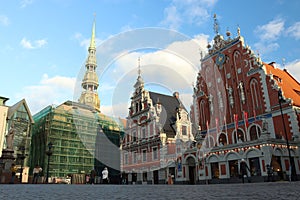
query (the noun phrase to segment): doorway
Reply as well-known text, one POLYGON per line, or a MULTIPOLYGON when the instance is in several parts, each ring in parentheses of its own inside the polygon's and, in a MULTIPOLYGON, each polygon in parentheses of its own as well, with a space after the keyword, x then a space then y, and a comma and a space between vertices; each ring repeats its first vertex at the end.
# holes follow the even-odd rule
POLYGON ((189 157, 187 160, 189 175, 189 184, 195 184, 196 182, 196 178, 195 180, 196 174, 196 168, 195 159, 193 157, 189 157))
POLYGON ((153 171, 153 178, 154 184, 158 184, 159 182, 159 175, 158 170, 154 170, 156 171, 153 171))

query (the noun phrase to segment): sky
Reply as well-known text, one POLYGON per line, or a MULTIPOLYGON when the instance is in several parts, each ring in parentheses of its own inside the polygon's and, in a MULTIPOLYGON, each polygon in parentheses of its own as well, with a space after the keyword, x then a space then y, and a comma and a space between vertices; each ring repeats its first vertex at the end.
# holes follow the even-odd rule
POLYGON ((125 118, 128 114, 128 110, 130 99, 140 66, 146 89, 170 95, 177 90, 186 107, 189 108, 192 102, 192 87, 195 81, 200 64, 200 52, 205 52, 207 43, 211 42, 215 36, 213 15, 217 15, 219 33, 225 36, 227 30, 231 32, 232 37, 236 37, 238 26, 246 43, 266 63, 273 61, 277 63, 277 67, 286 68, 299 82, 300 78, 300 17, 299 13, 300 1, 267 0, 263 1, 256 0, 248 1, 229 0, 225 1, 213 0, 93 0, 86 1, 74 0, 18 0, 2 1, 0 11, 0 47, 1 85, 0 96, 9 98, 6 104, 10 106, 25 98, 32 115, 49 105, 58 105, 68 100, 77 101, 81 91, 81 81, 85 70, 84 65, 87 57, 93 22, 96 22, 96 35, 99 84, 98 91, 101 103, 101 112, 110 116, 125 118))

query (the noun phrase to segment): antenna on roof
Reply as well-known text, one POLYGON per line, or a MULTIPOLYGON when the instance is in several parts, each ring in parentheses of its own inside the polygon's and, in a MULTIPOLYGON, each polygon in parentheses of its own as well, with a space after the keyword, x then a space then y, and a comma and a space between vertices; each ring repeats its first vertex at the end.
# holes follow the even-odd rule
POLYGON ((284 71, 285 70, 287 70, 285 63, 285 58, 282 58, 282 63, 284 71))
POLYGON ((138 57, 138 76, 141 76, 141 72, 140 63, 140 57, 138 57))

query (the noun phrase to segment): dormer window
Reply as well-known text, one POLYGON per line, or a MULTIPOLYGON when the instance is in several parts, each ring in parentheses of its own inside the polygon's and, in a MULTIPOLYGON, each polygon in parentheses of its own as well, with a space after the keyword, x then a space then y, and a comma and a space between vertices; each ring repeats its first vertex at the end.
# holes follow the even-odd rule
POLYGON ((278 83, 282 83, 282 79, 279 77, 275 75, 273 75, 273 77, 278 83))

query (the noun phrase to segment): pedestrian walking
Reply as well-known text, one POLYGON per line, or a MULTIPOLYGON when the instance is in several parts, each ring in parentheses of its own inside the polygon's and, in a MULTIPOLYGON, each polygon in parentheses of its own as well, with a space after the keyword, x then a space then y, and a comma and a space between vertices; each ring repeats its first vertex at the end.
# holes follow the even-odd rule
POLYGON ((88 184, 89 184, 90 180, 90 176, 91 175, 87 174, 85 176, 85 183, 88 184))
POLYGON ((103 184, 108 184, 109 183, 108 170, 106 166, 102 172, 102 176, 103 184))
POLYGON ((93 168, 90 173, 90 184, 94 184, 95 182, 96 172, 93 168))
POLYGON ((246 161, 243 159, 242 159, 240 163, 240 172, 242 180, 243 184, 244 183, 244 179, 247 177, 248 182, 250 182, 247 170, 250 172, 250 170, 248 166, 247 165, 246 161))
POLYGON ((32 183, 35 184, 39 183, 38 182, 39 177, 42 171, 42 169, 39 165, 35 165, 34 169, 33 170, 33 179, 32 183))
POLYGON ((11 177, 10 184, 14 184, 15 180, 16 172, 17 172, 17 168, 15 164, 13 163, 12 162, 10 169, 11 173, 11 177))
POLYGON ((170 185, 174 184, 173 183, 172 175, 170 173, 168 176, 168 184, 170 185))
POLYGON ((273 177, 272 179, 273 175, 273 171, 272 167, 268 164, 267 164, 266 168, 267 167, 268 181, 268 182, 272 181, 273 177))

